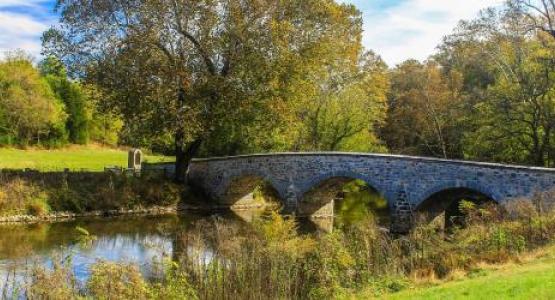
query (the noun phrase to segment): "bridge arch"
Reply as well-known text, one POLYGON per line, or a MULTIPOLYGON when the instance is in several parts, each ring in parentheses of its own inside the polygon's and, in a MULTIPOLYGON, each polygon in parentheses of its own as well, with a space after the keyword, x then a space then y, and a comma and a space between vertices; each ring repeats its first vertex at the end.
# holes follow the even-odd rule
POLYGON ((446 228, 452 226, 456 221, 455 219, 462 216, 459 207, 461 200, 465 200, 480 204, 492 203, 499 204, 499 196, 495 194, 492 190, 486 188, 478 184, 470 182, 449 182, 435 186, 424 193, 415 206, 414 209, 417 215, 425 220, 430 221, 443 214, 444 216, 443 224, 446 228))
POLYGON ((385 222, 389 222, 392 203, 386 197, 380 185, 376 182, 354 172, 339 172, 335 171, 316 176, 304 184, 299 194, 298 207, 298 211, 299 215, 319 218, 324 217, 332 217, 345 218, 354 217, 358 213, 370 211, 377 213, 376 217, 380 220, 385 222))
POLYGON ((316 187, 317 187, 326 181, 335 178, 349 178, 355 180, 361 180, 374 189, 389 202, 394 200, 390 192, 384 187, 376 181, 368 177, 355 172, 347 171, 336 171, 318 175, 313 177, 308 181, 304 183, 300 189, 299 198, 302 198, 307 192, 316 187))
POLYGON ((414 207, 417 208, 421 206, 423 202, 424 202, 434 195, 446 190, 455 189, 464 189, 474 191, 482 194, 488 197, 498 203, 504 198, 493 190, 483 185, 476 182, 466 181, 446 181, 430 188, 425 190, 421 193, 416 196, 414 203, 414 207))
POLYGON ((217 200, 222 204, 245 206, 256 206, 255 200, 257 200, 254 194, 256 188, 261 187, 271 194, 272 200, 276 200, 282 202, 284 192, 276 183, 271 176, 268 176, 262 172, 252 171, 245 172, 228 177, 221 185, 221 190, 220 195, 217 200))

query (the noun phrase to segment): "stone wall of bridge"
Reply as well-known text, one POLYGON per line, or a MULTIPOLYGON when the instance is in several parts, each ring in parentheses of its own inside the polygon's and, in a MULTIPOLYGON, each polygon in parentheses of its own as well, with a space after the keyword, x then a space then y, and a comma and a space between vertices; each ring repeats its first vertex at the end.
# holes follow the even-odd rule
POLYGON ((263 179, 274 187, 283 201, 285 209, 295 213, 304 194, 312 188, 331 178, 344 177, 363 180, 382 195, 388 201, 393 218, 403 226, 408 222, 413 211, 428 198, 436 193, 455 188, 463 188, 479 192, 500 203, 521 197, 530 197, 536 192, 542 192, 555 188, 555 169, 540 168, 473 162, 391 155, 344 153, 279 153, 271 154, 193 160, 189 170, 189 178, 191 182, 201 187, 214 199, 219 199, 225 195, 232 181, 249 176, 263 179))

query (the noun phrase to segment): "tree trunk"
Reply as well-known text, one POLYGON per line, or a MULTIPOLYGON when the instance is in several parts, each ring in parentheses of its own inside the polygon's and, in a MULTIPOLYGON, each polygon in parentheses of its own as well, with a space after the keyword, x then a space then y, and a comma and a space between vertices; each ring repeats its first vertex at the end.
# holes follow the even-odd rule
MULTIPOLYGON (((174 182, 187 184, 187 172, 190 162, 196 155, 202 143, 202 139, 198 139, 187 145, 185 149, 182 147, 183 143, 178 144, 179 137, 176 133, 176 152, 175 173, 174 182)), ((182 136, 180 141, 183 141, 182 136)))
POLYGON ((198 138, 185 147, 185 136, 184 121, 179 119, 183 112, 182 110, 185 105, 185 91, 183 87, 178 90, 178 106, 179 104, 177 120, 177 129, 174 137, 175 147, 175 157, 176 155, 175 167, 174 182, 182 184, 187 184, 187 172, 190 162, 196 155, 202 143, 202 139, 198 138))

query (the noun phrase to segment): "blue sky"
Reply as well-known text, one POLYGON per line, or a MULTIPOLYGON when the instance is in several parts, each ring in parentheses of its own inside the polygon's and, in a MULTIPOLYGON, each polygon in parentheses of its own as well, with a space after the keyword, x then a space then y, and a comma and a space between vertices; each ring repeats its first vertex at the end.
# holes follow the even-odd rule
MULTIPOLYGON (((337 0, 346 3, 351 3, 357 6, 364 14, 364 45, 382 56, 387 63, 391 66, 410 58, 423 60, 435 52, 435 48, 441 41, 442 36, 450 33, 459 20, 474 18, 482 8, 501 4, 503 0, 337 0)), ((40 56, 40 37, 42 32, 57 22, 57 17, 53 13, 54 0, 0 0, 0 52, 16 49, 23 49, 36 56, 40 56)))

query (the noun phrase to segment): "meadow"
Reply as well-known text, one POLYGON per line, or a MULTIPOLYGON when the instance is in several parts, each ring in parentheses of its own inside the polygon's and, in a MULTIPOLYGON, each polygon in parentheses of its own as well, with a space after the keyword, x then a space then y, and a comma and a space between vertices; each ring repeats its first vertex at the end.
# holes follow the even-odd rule
MULTIPOLYGON (((109 148, 93 145, 89 146, 72 146, 64 148, 48 150, 46 149, 28 149, 24 150, 15 148, 0 148, 0 169, 25 169, 27 168, 42 171, 60 171, 67 168, 73 171, 85 170, 90 171, 101 171, 107 166, 116 166, 127 167, 127 151, 123 149, 109 148)), ((172 161, 172 157, 147 154, 143 160, 150 163, 172 161)))

